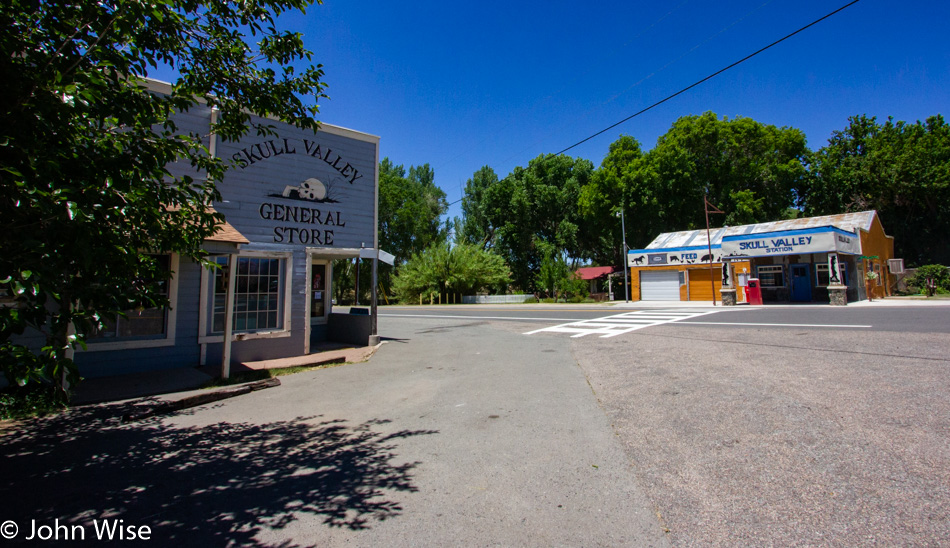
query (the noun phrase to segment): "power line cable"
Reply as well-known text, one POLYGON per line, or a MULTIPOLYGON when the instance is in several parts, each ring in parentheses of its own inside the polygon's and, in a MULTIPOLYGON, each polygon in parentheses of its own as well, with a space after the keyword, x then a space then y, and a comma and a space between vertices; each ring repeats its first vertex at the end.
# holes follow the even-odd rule
MULTIPOLYGON (((604 60, 611 59, 655 27, 691 0, 683 0, 679 4, 631 38, 621 46, 604 56, 604 60)), ((595 69, 591 66, 585 70, 577 72, 573 79, 564 84, 561 88, 534 102, 529 112, 536 111, 544 103, 551 100, 574 85, 595 69)), ((503 126, 494 130, 492 134, 480 140, 482 144, 492 139, 514 123, 516 117, 512 116, 503 126)), ((445 164, 451 164, 471 151, 462 151, 453 158, 439 166, 441 168, 445 164)), ((502 161, 504 162, 523 153, 525 149, 502 161)), ((461 187, 461 181, 459 181, 460 193, 464 196, 464 191, 461 187)), ((457 200, 448 205, 453 205, 461 200, 457 200)), ((535 141, 535 145, 541 141, 535 141)))
MULTIPOLYGON (((554 154, 560 155, 630 120, 680 95, 733 68, 782 42, 833 16, 861 0, 853 0, 847 4, 823 16, 756 51, 729 65, 682 89, 601 130, 574 144, 554 154)), ((464 200, 464 196, 447 205, 451 206, 464 200)))
POLYGON ((736 66, 748 60, 782 42, 796 35, 830 17, 857 3, 859 0, 853 0, 853 1, 814 21, 729 65, 647 107, 623 119, 556 153, 555 155, 560 155, 640 115, 670 100, 736 66))

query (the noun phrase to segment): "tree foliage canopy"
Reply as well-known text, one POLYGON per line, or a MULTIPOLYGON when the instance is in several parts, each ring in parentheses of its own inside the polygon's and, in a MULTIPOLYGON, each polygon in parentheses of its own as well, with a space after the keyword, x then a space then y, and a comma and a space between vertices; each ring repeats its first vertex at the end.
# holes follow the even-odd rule
POLYGON ((536 289, 536 273, 546 250, 541 244, 549 245, 573 258, 581 256, 580 216, 576 205, 582 188, 588 184, 593 172, 593 165, 588 160, 571 158, 567 156, 549 154, 532 159, 526 168, 518 167, 507 177, 484 190, 483 197, 483 212, 488 226, 493 233, 493 247, 505 260, 511 269, 513 281, 521 289, 531 291, 536 289))
POLYGON ((626 172, 630 166, 641 159, 643 154, 639 142, 631 136, 622 136, 616 141, 610 144, 608 153, 597 170, 593 174, 591 183, 583 188, 579 197, 578 206, 586 228, 583 232, 585 257, 599 264, 605 265, 622 264, 622 247, 621 220, 617 218, 622 207, 626 215, 629 200, 626 191, 626 172))
MULTIPOLYGON (((0 234, 0 285, 17 305, 0 308, 0 365, 12 382, 57 377, 72 365, 66 357, 68 326, 74 326, 78 345, 106 319, 131 308, 166 304, 157 289, 165 275, 148 252, 173 252, 199 259, 203 239, 212 234, 220 219, 207 206, 218 196, 215 186, 229 166, 208 152, 208 135, 179 133, 172 116, 203 102, 219 111, 211 130, 222 140, 236 140, 249 131, 250 112, 315 130, 316 99, 323 96, 322 70, 313 64, 299 34, 276 29, 276 18, 285 11, 303 11, 311 0, 264 0, 234 3, 223 0, 114 0, 70 3, 9 0, 0 5, 0 94, 4 99, 0 112, 0 215, 6 227, 0 234), (180 75, 166 95, 151 92, 142 78, 161 67, 171 68, 180 75), (11 338, 31 327, 46 334, 42 351, 13 343, 11 338)), ((268 133, 267 126, 256 125, 254 131, 268 133)))
POLYGON ((880 125, 874 118, 854 117, 843 131, 836 131, 825 147, 812 153, 801 130, 764 124, 745 117, 729 119, 709 113, 680 117, 647 153, 633 137, 623 136, 611 144, 600 166, 594 171, 586 160, 544 154, 499 180, 490 167, 483 167, 468 181, 463 199, 462 241, 478 244, 503 256, 511 267, 515 284, 526 290, 551 290, 552 271, 561 269, 556 258, 589 260, 595 264, 622 264, 620 210, 624 211, 627 243, 632 248, 643 247, 662 233, 705 227, 704 197, 725 213, 710 219, 714 227, 758 223, 790 218, 877 209, 887 231, 896 237, 896 252, 911 264, 931 262, 950 263, 950 249, 944 238, 950 230, 950 128, 939 115, 912 124, 890 120, 880 125))
POLYGON ((712 112, 701 115, 681 117, 658 141, 656 147, 628 166, 624 172, 623 189, 627 203, 628 241, 632 247, 643 247, 660 233, 705 227, 703 196, 725 213, 725 217, 717 219, 717 224, 732 226, 780 219, 795 202, 795 192, 806 176, 807 149, 804 134, 799 130, 765 125, 748 118, 720 119, 712 112))
POLYGON ((381 248, 395 255, 398 262, 403 262, 413 255, 419 253, 434 243, 445 241, 446 235, 442 229, 440 218, 447 210, 446 195, 434 182, 434 172, 428 164, 416 167, 412 165, 407 173, 404 166, 395 164, 387 157, 380 162, 379 215, 379 239, 381 248))
POLYGON ((466 181, 461 207, 463 214, 462 220, 459 224, 457 239, 461 242, 478 245, 483 249, 488 249, 493 246, 495 233, 488 214, 490 207, 485 195, 489 188, 498 183, 498 177, 492 168, 487 165, 475 172, 472 178, 466 181))
POLYGON ((807 216, 876 209, 885 228, 895 239, 895 253, 909 264, 918 265, 933 262, 950 265, 950 247, 946 243, 946 236, 950 231, 950 128, 941 115, 913 124, 889 119, 883 124, 865 116, 852 117, 844 130, 834 132, 827 144, 815 153, 810 176, 800 194, 807 216))

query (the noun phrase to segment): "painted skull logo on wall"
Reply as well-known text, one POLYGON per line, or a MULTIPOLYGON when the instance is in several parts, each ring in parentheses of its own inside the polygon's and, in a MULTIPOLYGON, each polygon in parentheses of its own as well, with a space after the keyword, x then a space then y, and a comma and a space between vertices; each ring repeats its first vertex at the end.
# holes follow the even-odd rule
POLYGON ((271 196, 288 198, 323 203, 334 203, 338 202, 330 197, 330 185, 325 184, 319 179, 312 177, 307 179, 297 186, 287 185, 281 195, 273 194, 271 196))
POLYGON ((314 178, 309 178, 300 185, 297 189, 298 193, 301 198, 315 201, 325 199, 327 192, 326 186, 318 179, 314 178))

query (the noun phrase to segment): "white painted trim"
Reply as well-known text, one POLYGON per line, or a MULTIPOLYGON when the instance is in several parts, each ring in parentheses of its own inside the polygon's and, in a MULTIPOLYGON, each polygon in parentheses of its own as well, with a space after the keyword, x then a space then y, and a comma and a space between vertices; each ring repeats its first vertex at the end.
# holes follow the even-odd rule
POLYGON ((311 322, 309 320, 311 312, 311 302, 310 293, 312 290, 310 286, 312 273, 312 256, 308 248, 305 252, 305 278, 304 283, 305 305, 304 316, 305 320, 304 327, 304 354, 310 354, 310 349, 311 322))
POLYGON ((150 339, 131 341, 104 342, 98 343, 87 341, 87 347, 84 351, 80 346, 79 352, 89 352, 112 351, 164 347, 175 346, 175 339, 161 338, 163 339, 150 339))
POLYGON ((174 346, 176 342, 177 313, 179 272, 179 255, 175 253, 170 253, 169 266, 171 273, 169 281, 169 292, 168 297, 169 305, 166 311, 166 322, 165 337, 161 338, 113 341, 106 341, 98 342, 94 340, 87 341, 87 347, 83 352, 92 352, 125 350, 174 346))
POLYGON ((318 133, 322 132, 365 142, 373 143, 378 145, 381 137, 374 135, 343 127, 320 122, 318 133))
MULTIPOLYGON (((288 330, 281 330, 277 331, 267 331, 248 333, 234 333, 232 336, 232 342, 239 341, 261 339, 271 339, 291 337, 292 333, 288 330)), ((199 338, 199 344, 218 343, 224 343, 224 335, 208 335, 199 338)))

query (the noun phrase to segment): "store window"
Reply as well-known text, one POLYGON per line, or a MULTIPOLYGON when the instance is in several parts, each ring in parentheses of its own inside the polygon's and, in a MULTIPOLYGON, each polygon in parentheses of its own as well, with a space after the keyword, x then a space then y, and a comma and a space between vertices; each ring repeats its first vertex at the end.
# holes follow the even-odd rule
POLYGON ((764 265, 757 267, 757 272, 761 287, 782 287, 786 286, 783 265, 764 265))
MULTIPOLYGON (((827 263, 819 263, 815 265, 816 281, 816 287, 826 287, 830 284, 829 275, 830 270, 827 263)), ((847 264, 839 262, 838 267, 841 285, 847 285, 847 264)))
MULTIPOLYGON (((233 320, 233 331, 238 332, 249 332, 281 329, 283 320, 284 260, 276 258, 256 257, 237 257, 237 266, 233 320)), ((228 257, 216 257, 216 262, 222 267, 215 270, 213 286, 213 296, 212 333, 222 333, 224 329, 224 318, 226 299, 227 269, 228 257)))
MULTIPOLYGON (((131 340, 163 338, 167 335, 168 325, 168 307, 155 307, 153 308, 126 310, 123 315, 119 315, 113 318, 103 319, 103 324, 98 331, 88 335, 89 342, 131 340)), ((172 282, 171 255, 156 255, 155 259, 161 272, 166 274, 156 281, 159 287, 159 294, 166 298, 170 298, 170 287, 172 282)))

